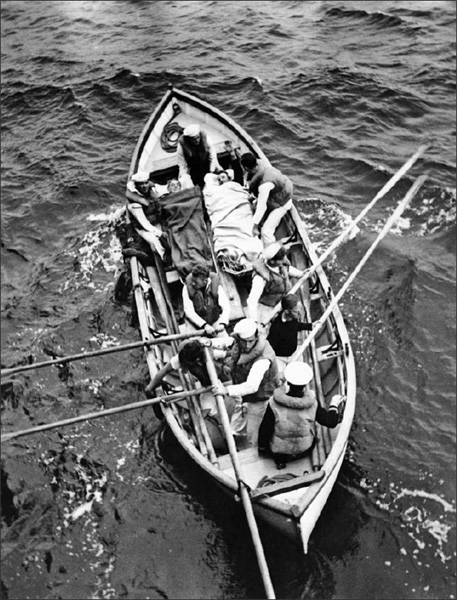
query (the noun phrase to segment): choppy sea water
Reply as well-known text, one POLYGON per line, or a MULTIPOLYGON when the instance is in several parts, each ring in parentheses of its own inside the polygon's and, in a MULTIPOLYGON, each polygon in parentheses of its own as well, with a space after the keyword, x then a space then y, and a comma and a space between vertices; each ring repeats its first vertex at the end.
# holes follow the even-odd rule
MULTIPOLYGON (((341 301, 356 357, 358 382, 357 408, 347 456, 337 483, 313 535, 306 558, 286 540, 260 528, 277 597, 322 599, 455 598, 455 2, 440 1, 300 2, 150 1, 2 1, 1 124, 2 368, 138 340, 129 305, 114 292, 123 264, 116 230, 131 155, 143 125, 170 83, 205 99, 236 119, 258 142, 273 162, 295 180, 296 202, 318 252, 322 252, 351 218, 355 218, 395 171, 424 143, 431 146, 408 175, 365 216, 355 239, 343 245, 326 267, 336 292, 361 259, 417 175, 428 172, 428 180, 399 221, 370 258, 341 301)), ((241 507, 229 504, 193 466, 150 409, 99 419, 2 444, 2 598, 261 598, 264 592, 241 507)), ((67 367, 28 371, 2 382, 2 431, 13 431, 143 399, 147 370, 139 350, 73 362, 67 367)))

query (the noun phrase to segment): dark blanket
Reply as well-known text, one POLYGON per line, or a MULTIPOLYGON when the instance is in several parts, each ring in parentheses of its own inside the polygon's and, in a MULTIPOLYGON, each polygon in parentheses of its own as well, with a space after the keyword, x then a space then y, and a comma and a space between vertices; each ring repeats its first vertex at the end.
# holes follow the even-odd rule
POLYGON ((199 187, 195 187, 166 195, 160 198, 163 209, 163 215, 165 219, 165 226, 168 232, 171 250, 172 260, 180 276, 184 279, 196 263, 205 263, 212 270, 212 262, 211 251, 208 243, 205 224, 203 216, 201 192, 199 187))

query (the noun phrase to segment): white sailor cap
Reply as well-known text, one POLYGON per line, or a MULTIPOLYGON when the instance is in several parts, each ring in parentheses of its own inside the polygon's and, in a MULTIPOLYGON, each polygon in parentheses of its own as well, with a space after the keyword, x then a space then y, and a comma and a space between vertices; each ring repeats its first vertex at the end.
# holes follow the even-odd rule
POLYGON ((148 182, 149 180, 149 173, 145 171, 139 171, 132 176, 132 181, 137 183, 141 183, 148 182))
POLYGON ((257 331, 257 323, 251 319, 246 318, 239 321, 234 327, 233 332, 238 335, 242 339, 248 339, 253 337, 257 331))
POLYGON ((183 134, 187 137, 197 137, 200 133, 200 126, 197 124, 190 124, 184 129, 183 134))
POLYGON ((296 361, 297 362, 292 362, 287 365, 284 370, 284 376, 287 382, 292 385, 301 386, 305 386, 312 380, 313 376, 313 372, 311 367, 307 363, 296 361))

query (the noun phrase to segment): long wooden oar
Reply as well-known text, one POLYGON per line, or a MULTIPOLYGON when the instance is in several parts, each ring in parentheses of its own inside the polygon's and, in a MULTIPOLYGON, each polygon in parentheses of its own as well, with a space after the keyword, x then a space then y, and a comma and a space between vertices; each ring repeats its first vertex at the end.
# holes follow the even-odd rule
MULTIPOLYGON (((350 224, 334 241, 312 266, 306 274, 306 278, 309 278, 322 263, 326 261, 331 254, 345 241, 350 233, 374 205, 386 194, 413 165, 424 152, 428 149, 429 145, 422 145, 417 151, 388 181, 376 195, 370 203, 369 202, 360 213, 350 224)), ((300 287, 299 285, 296 289, 300 287)))
MULTIPOLYGON (((238 458, 236 446, 230 426, 229 419, 225 405, 223 395, 217 394, 215 396, 221 421, 230 455, 243 506, 245 511, 255 550, 267 598, 275 598, 275 595, 264 553, 248 490, 246 485, 243 480, 239 459, 238 458)), ((218 378, 212 356, 209 348, 205 347, 206 364, 211 383, 215 386, 218 382, 218 378)))
POLYGON ((43 431, 73 424, 79 422, 89 420, 120 413, 135 409, 143 408, 152 405, 162 402, 171 403, 210 391, 211 387, 202 387, 189 391, 183 391, 168 395, 160 396, 150 399, 121 406, 81 415, 52 423, 40 425, 35 427, 19 431, 6 433, 1 436, 1 442, 8 441, 15 438, 43 431))
POLYGON ((127 344, 94 351, 77 354, 38 363, 34 363, 29 365, 24 365, 12 368, 1 369, 1 378, 23 371, 40 368, 53 365, 65 363, 72 361, 116 352, 129 350, 143 346, 152 346, 162 343, 166 343, 189 338, 205 335, 204 329, 191 332, 167 335, 163 335, 155 339, 146 341, 135 342, 127 344))
MULTIPOLYGON (((429 147, 428 145, 422 145, 417 151, 388 181, 376 195, 365 207, 355 219, 351 221, 350 225, 338 235, 329 247, 323 253, 319 258, 304 274, 293 286, 288 292, 288 294, 294 294, 314 273, 341 245, 347 241, 348 237, 351 232, 367 213, 399 180, 413 165, 424 153, 429 147)), ((275 307, 273 312, 267 322, 271 321, 281 308, 280 301, 275 307)))
POLYGON ((386 222, 383 228, 369 249, 348 278, 345 283, 316 323, 303 343, 294 353, 291 358, 291 362, 299 359, 325 323, 335 307, 361 269, 373 252, 377 246, 398 219, 414 196, 427 178, 427 174, 417 178, 405 196, 392 214, 386 222))

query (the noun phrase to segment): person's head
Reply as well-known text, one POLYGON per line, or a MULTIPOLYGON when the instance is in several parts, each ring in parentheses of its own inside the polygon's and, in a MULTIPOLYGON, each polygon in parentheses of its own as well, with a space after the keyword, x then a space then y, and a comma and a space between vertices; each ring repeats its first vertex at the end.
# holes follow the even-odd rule
POLYGON ((291 362, 285 367, 283 375, 286 381, 291 388, 296 388, 302 389, 310 383, 313 378, 313 372, 311 367, 306 363, 297 361, 295 362, 291 362))
POLYGON ((282 310, 284 315, 286 319, 294 319, 299 320, 301 317, 301 313, 299 304, 297 296, 293 294, 288 294, 281 300, 282 310))
POLYGON ((186 137, 190 143, 194 145, 198 145, 200 141, 201 136, 201 132, 200 127, 198 124, 190 124, 184 129, 183 134, 186 137))
POLYGON ((149 173, 145 171, 139 171, 132 176, 132 180, 134 183, 136 189, 141 193, 145 193, 148 189, 150 184, 149 181, 149 173))
POLYGON ((264 248, 263 254, 265 259, 270 266, 276 266, 282 263, 286 256, 286 250, 283 245, 279 242, 274 242, 264 248))
POLYGON ((167 185, 167 189, 169 193, 172 193, 180 191, 182 187, 181 182, 177 179, 172 179, 168 181, 167 185))
POLYGON ((253 319, 246 318, 239 321, 235 326, 232 332, 237 336, 240 341, 241 347, 243 351, 248 352, 254 347, 257 342, 258 338, 258 328, 257 324, 253 319))
POLYGON ((183 343, 178 352, 179 360, 181 367, 187 368, 191 366, 197 362, 201 362, 204 358, 204 352, 203 347, 198 340, 191 340, 183 343))
POLYGON ((247 152, 242 155, 240 159, 240 163, 244 171, 250 174, 255 173, 258 167, 258 163, 256 157, 251 153, 247 152))
POLYGON ((206 286, 207 281, 209 276, 209 268, 204 264, 200 263, 195 265, 191 272, 192 274, 192 281, 195 288, 200 289, 206 286))
POLYGON ((231 180, 227 171, 222 171, 217 174, 217 180, 220 186, 221 185, 231 180))

